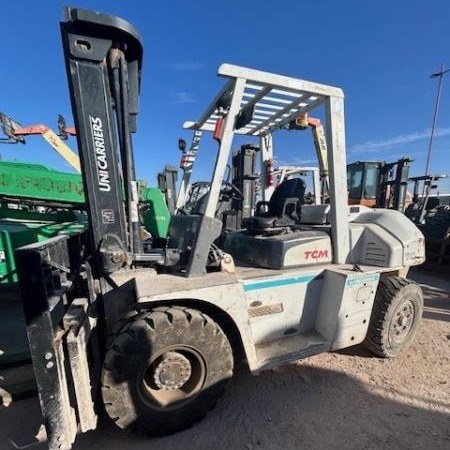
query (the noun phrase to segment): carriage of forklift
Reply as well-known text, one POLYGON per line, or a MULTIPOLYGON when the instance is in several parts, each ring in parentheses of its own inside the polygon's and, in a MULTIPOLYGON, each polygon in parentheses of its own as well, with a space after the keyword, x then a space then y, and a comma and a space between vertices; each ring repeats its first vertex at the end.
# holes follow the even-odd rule
POLYGON ((217 402, 239 359, 245 359, 252 374, 322 352, 348 347, 363 341, 379 356, 395 356, 411 344, 420 321, 423 300, 420 288, 405 278, 409 266, 423 262, 423 237, 413 223, 396 211, 373 211, 359 206, 347 207, 346 169, 343 92, 340 88, 227 64, 220 65, 218 74, 226 83, 198 120, 185 125, 192 130, 212 132, 219 143, 204 214, 172 216, 166 247, 157 249, 143 245, 138 214, 131 135, 136 129, 142 54, 141 38, 133 26, 119 18, 67 7, 61 29, 90 226, 83 234, 57 237, 16 250, 18 271, 42 413, 50 449, 70 449, 77 433, 95 429, 101 405, 120 428, 138 428, 151 435, 167 434, 184 429, 203 417, 217 402), (301 180, 278 186, 271 195, 265 215, 248 217, 246 229, 229 234, 222 249, 213 245, 223 226, 215 215, 234 135, 239 134, 258 140, 263 160, 271 151, 273 133, 300 115, 321 107, 325 110, 331 204, 326 215, 320 205, 302 205, 304 184, 301 180))

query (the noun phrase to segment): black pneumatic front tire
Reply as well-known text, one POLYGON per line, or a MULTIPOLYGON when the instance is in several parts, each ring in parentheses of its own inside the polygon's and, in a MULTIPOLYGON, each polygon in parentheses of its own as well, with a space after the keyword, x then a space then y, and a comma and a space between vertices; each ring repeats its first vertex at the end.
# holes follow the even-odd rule
POLYGON ((106 356, 102 376, 102 395, 106 411, 120 428, 138 428, 150 435, 167 435, 187 428, 200 419, 214 406, 223 393, 227 382, 233 375, 233 357, 231 347, 227 338, 219 326, 209 317, 193 308, 174 307, 160 307, 131 319, 116 336, 106 356))
POLYGON ((409 280, 398 277, 390 277, 381 281, 377 291, 366 338, 364 343, 368 349, 377 355, 383 357, 395 357, 408 348, 412 343, 420 325, 423 311, 423 294, 419 285, 409 280))

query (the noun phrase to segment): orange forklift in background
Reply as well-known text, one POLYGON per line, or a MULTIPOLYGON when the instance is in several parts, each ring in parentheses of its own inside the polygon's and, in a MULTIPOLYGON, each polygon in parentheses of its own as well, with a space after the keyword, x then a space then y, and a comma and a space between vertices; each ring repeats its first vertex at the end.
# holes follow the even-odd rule
POLYGON ((348 200, 350 205, 360 204, 369 207, 386 208, 395 209, 401 212, 405 212, 406 204, 408 179, 410 164, 413 160, 404 157, 393 163, 358 161, 347 165, 348 200))

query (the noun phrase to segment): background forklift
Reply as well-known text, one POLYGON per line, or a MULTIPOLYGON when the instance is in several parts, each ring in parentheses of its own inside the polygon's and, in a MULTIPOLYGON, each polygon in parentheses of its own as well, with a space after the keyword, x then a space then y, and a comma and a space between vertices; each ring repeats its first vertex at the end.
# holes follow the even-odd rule
POLYGON ((405 212, 408 181, 408 177, 411 159, 405 157, 391 163, 381 162, 365 162, 357 161, 347 166, 347 176, 349 205, 359 204, 370 207, 383 208, 390 208, 401 212, 405 212))
POLYGON ((349 194, 349 204, 362 204, 370 207, 395 209, 403 213, 418 226, 424 235, 426 243, 426 260, 425 267, 445 271, 450 262, 450 213, 448 205, 441 205, 439 196, 431 196, 432 191, 438 187, 437 183, 439 179, 446 178, 446 175, 427 175, 408 177, 411 160, 407 158, 403 158, 393 163, 367 162, 355 162, 347 166, 347 178, 349 194), (413 184, 412 195, 407 192, 408 182, 413 184))
POLYGON ((131 133, 136 130, 142 51, 139 35, 133 26, 119 18, 67 7, 61 28, 90 226, 84 233, 57 237, 17 249, 16 255, 28 335, 50 449, 70 449, 78 431, 84 432, 97 427, 97 413, 102 404, 113 421, 122 428, 139 428, 150 434, 167 434, 186 428, 204 416, 220 397, 238 359, 245 358, 252 373, 312 355, 365 342, 378 356, 396 356, 411 344, 419 325, 424 301, 419 287, 405 278, 410 266, 424 261, 423 237, 413 223, 396 211, 372 211, 361 206, 343 207, 347 199, 343 94, 339 88, 226 64, 218 69, 226 84, 199 119, 185 125, 193 130, 210 131, 220 143, 203 214, 172 215, 167 242, 162 248, 147 245, 141 236, 131 140, 131 133), (267 154, 273 132, 320 105, 326 113, 331 208, 325 218, 320 205, 302 205, 304 182, 288 180, 278 186, 268 200, 268 212, 247 218, 247 229, 228 234, 222 249, 215 243, 223 227, 216 214, 234 134, 244 134, 259 141, 263 159, 267 154))
POLYGON ((409 182, 413 182, 413 195, 412 202, 405 211, 405 215, 409 218, 417 225, 424 235, 426 242, 426 259, 425 268, 447 271, 450 264, 450 206, 441 201, 438 190, 436 195, 432 197, 432 191, 437 189, 439 180, 448 177, 444 174, 438 175, 423 175, 410 178, 409 182))

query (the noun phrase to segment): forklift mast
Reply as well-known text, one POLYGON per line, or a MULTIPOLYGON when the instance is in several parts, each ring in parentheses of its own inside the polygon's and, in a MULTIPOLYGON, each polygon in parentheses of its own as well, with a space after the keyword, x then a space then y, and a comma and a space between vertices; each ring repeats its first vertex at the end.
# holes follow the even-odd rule
POLYGON ((61 29, 67 73, 80 157, 83 169, 83 178, 93 247, 103 254, 103 267, 109 271, 130 265, 129 255, 142 249, 137 205, 138 199, 132 150, 131 133, 135 132, 142 58, 142 47, 140 35, 131 25, 119 19, 93 12, 67 7, 65 11, 65 19, 61 24, 61 29), (122 198, 122 176, 126 201, 124 206, 122 198), (119 143, 120 152, 116 151, 119 143))
POLYGON ((186 150, 186 142, 182 139, 179 140, 179 148, 182 153, 180 164, 183 174, 177 195, 176 204, 176 210, 182 209, 185 205, 190 187, 190 181, 197 155, 202 135, 202 131, 195 131, 192 140, 190 148, 186 150))
POLYGON ((235 198, 232 202, 232 208, 233 210, 242 212, 242 219, 252 216, 254 214, 255 204, 256 181, 259 177, 256 168, 256 156, 259 151, 259 146, 252 144, 245 144, 232 156, 232 184, 237 187, 242 194, 242 198, 239 199, 235 198))
POLYGON ((380 169, 377 197, 377 206, 383 208, 391 208, 399 211, 404 212, 406 205, 406 197, 410 164, 412 160, 405 157, 391 163, 384 163, 380 165, 380 169))

